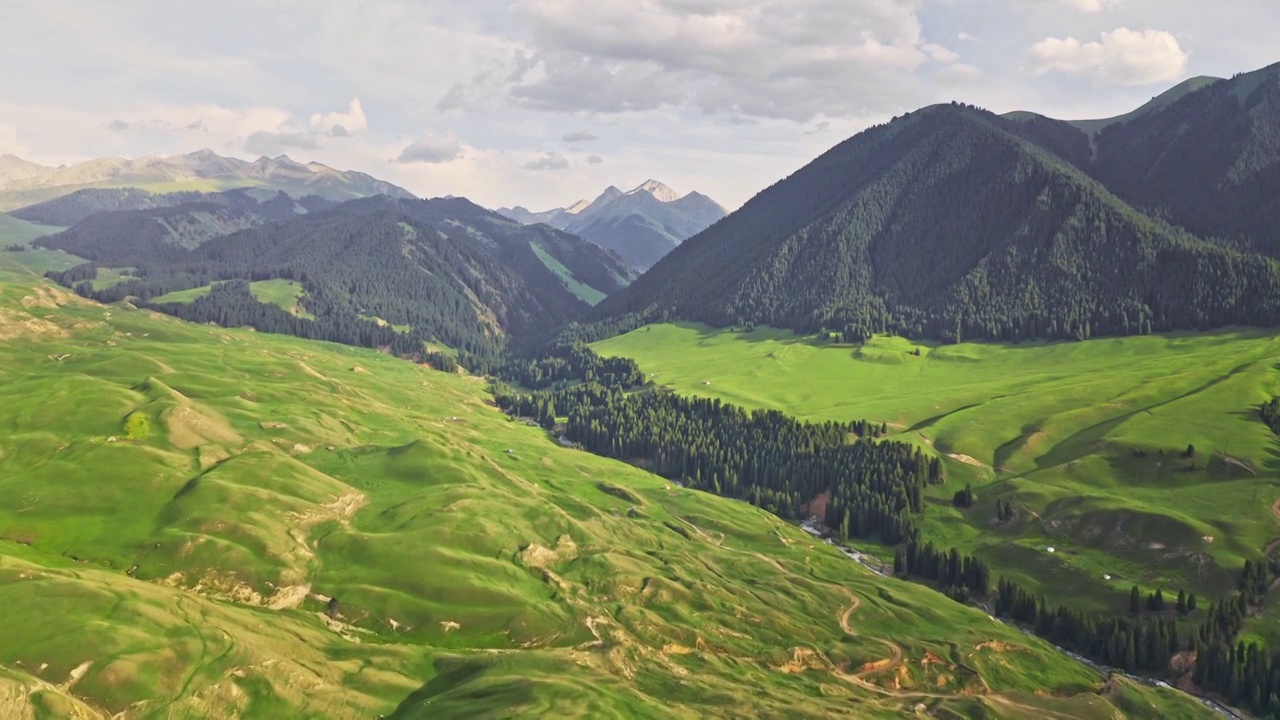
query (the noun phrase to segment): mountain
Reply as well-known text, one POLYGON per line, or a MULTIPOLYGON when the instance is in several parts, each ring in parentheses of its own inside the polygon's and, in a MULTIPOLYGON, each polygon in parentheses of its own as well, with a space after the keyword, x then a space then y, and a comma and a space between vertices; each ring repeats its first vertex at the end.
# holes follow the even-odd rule
MULTIPOLYGON (((1170 105, 1185 95, 1221 81, 1221 78, 1206 76, 1197 76, 1184 81, 1170 89, 1154 97, 1149 101, 1133 111, 1115 117, 1100 119, 1070 120, 1065 122, 1089 135, 1095 135, 1109 126, 1128 121, 1170 105)), ((1003 114, 1006 119, 1027 120, 1040 116, 1036 113, 1020 111, 1003 114)))
POLYGON ((1161 110, 1144 115, 1140 119, 1108 126, 1096 137, 1096 153, 1086 169, 1127 202, 1177 224, 1202 237, 1216 239, 1243 250, 1280 258, 1280 63, 1264 69, 1217 82, 1185 95, 1161 110))
POLYGON ((181 204, 202 197, 202 193, 183 192, 160 194, 154 194, 135 188, 80 189, 63 196, 10 211, 7 215, 31 222, 66 227, 71 227, 94 213, 136 210, 144 210, 181 204))
MULTIPOLYGON (((1112 178, 1108 157, 1124 151, 1121 133, 1147 129, 1132 153, 1182 147, 1193 140, 1154 131, 1204 104, 1222 114, 1204 113, 1191 129, 1224 123, 1212 164, 1204 157, 1194 171, 1239 167, 1250 188, 1267 187, 1278 164, 1264 132, 1248 136, 1244 128, 1269 128, 1274 119, 1251 115, 1269 108, 1276 80, 1244 78, 1256 87, 1247 93, 1239 80, 1209 85, 1161 108, 1103 130, 1098 139, 1097 161, 1091 159, 1089 136, 1065 122, 1006 119, 960 104, 933 106, 871 129, 840 144, 798 172, 756 196, 741 209, 679 247, 628 288, 596 308, 593 334, 614 332, 655 317, 681 317, 721 326, 745 323, 771 324, 808 332, 835 328, 855 337, 884 330, 941 340, 972 339, 1073 338, 1240 324, 1270 325, 1280 322, 1280 266, 1270 258, 1221 246, 1123 201, 1146 192, 1162 197, 1179 173, 1192 173, 1187 163, 1169 160, 1128 177, 1112 178), (1223 157, 1248 157, 1252 163, 1228 163, 1223 157)), ((1219 182, 1205 191, 1236 198, 1244 192, 1219 182)), ((1263 203, 1256 211, 1265 218, 1275 205, 1263 203)), ((1186 204, 1171 201, 1171 216, 1186 204)))
POLYGON ((725 215, 725 209, 706 196, 696 192, 682 195, 659 181, 650 179, 627 193, 611 186, 591 202, 579 201, 567 207, 536 213, 521 207, 498 209, 499 213, 524 224, 544 223, 582 237, 615 252, 637 270, 646 270, 686 239, 715 223, 725 215))
POLYGON ((92 261, 132 267, 165 260, 177 262, 187 258, 188 251, 213 239, 244 229, 292 219, 297 216, 331 207, 337 204, 316 196, 294 199, 280 190, 260 200, 261 190, 238 189, 219 193, 179 193, 152 195, 132 188, 109 190, 82 190, 67 196, 16 211, 10 215, 29 221, 57 225, 73 225, 69 229, 41 241, 40 246, 59 249, 92 261))
MULTIPOLYGON (((65 232, 41 239, 38 245, 86 257, 95 263, 54 276, 94 299, 113 302, 129 297, 182 317, 367 346, 390 347, 406 354, 422 353, 424 342, 444 344, 482 363, 493 359, 508 340, 534 339, 584 315, 591 305, 630 282, 633 274, 616 256, 576 237, 545 226, 523 226, 462 199, 410 200, 382 196, 350 201, 325 209, 280 195, 262 204, 219 207, 200 202, 152 210, 100 213, 65 232), (248 283, 281 280, 296 283, 302 312, 292 313, 258 301, 248 283), (88 281, 97 277, 96 267, 135 268, 123 282, 95 289, 88 281), (209 238, 211 225, 233 232, 209 238)), ((244 198, 247 192, 224 194, 244 198)))
POLYGON ((319 163, 298 163, 284 155, 273 158, 262 157, 252 162, 222 156, 206 149, 188 154, 168 157, 145 157, 132 160, 121 158, 100 158, 69 166, 45 167, 10 155, 0 156, 0 210, 10 210, 57 198, 85 188, 138 188, 158 193, 195 190, 213 191, 244 187, 258 187, 273 191, 283 191, 295 197, 314 195, 337 201, 384 194, 395 197, 412 198, 412 194, 400 187, 359 172, 337 170, 319 163))

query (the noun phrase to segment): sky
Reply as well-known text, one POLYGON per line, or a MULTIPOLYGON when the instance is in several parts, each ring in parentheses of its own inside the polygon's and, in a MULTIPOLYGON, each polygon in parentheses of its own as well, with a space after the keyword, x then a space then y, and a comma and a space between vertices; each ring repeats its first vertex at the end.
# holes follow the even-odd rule
POLYGON ((928 104, 957 100, 1000 112, 1030 110, 1067 120, 1125 113, 1183 79, 1198 75, 1230 76, 1280 61, 1280 4, 1272 0, 744 0, 223 0, 215 3, 168 0, 0 0, 0 151, 54 166, 96 157, 180 154, 204 148, 246 159, 280 155, 363 171, 425 196, 462 195, 488 207, 522 205, 538 211, 594 196, 610 184, 627 189, 653 177, 683 192, 699 190, 732 209, 859 130, 928 104))

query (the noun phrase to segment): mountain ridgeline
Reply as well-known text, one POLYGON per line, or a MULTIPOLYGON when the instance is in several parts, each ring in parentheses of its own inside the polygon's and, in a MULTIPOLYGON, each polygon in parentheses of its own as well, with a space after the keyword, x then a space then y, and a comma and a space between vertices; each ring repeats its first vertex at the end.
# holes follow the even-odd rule
MULTIPOLYGON (((385 195, 401 198, 413 198, 412 194, 400 187, 359 172, 337 170, 317 162, 299 163, 283 154, 274 158, 262 157, 252 162, 221 155, 207 149, 183 155, 131 159, 119 158, 100 158, 69 166, 48 167, 9 155, 0 155, 0 211, 18 209, 68 195, 79 190, 134 188, 157 193, 204 192, 241 188, 260 188, 270 192, 283 191, 296 198, 315 195, 334 201, 385 195)), ((134 203, 108 209, 146 209, 138 205, 134 203)))
POLYGON ((725 209, 707 196, 694 192, 682 194, 655 180, 648 180, 628 193, 611 186, 593 201, 580 201, 567 207, 536 213, 521 207, 498 209, 499 213, 525 224, 544 223, 578 236, 615 252, 637 270, 646 270, 686 239, 702 231, 725 216, 725 209))
POLYGON ((836 331, 853 340, 882 331, 945 341, 976 339, 1080 338, 1245 324, 1269 326, 1280 320, 1280 216, 1280 65, 1210 84, 1102 127, 1095 136, 1069 123, 1026 114, 1006 118, 960 104, 932 106, 863 132, 756 196, 738 211, 683 244, 627 289, 599 305, 590 324, 573 331, 590 339, 659 319, 685 318, 718 326, 770 324, 805 332, 836 331))
POLYGON ((43 247, 64 250, 92 260, 91 264, 52 275, 82 294, 107 303, 130 299, 190 320, 252 326, 262 330, 392 350, 403 355, 421 355, 424 342, 442 344, 457 351, 473 369, 489 368, 509 341, 544 336, 588 311, 589 303, 624 286, 632 274, 615 256, 578 238, 544 226, 524 227, 461 199, 411 200, 377 197, 322 208, 323 201, 294 201, 281 194, 253 208, 244 205, 236 218, 271 216, 274 221, 207 238, 171 230, 201 225, 215 204, 207 200, 168 208, 92 215, 75 228, 37 241, 43 247), (274 279, 295 281, 305 293, 300 302, 312 319, 254 299, 247 284, 274 279), (94 288, 99 267, 133 268, 123 282, 94 288), (208 290, 202 297, 174 301, 173 293, 200 288, 208 290))

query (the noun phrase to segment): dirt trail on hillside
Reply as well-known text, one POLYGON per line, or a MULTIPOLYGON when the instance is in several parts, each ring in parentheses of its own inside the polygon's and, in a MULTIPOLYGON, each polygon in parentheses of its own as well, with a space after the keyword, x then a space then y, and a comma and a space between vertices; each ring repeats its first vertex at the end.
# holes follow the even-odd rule
MULTIPOLYGON (((866 663, 851 677, 862 678, 882 672, 894 669, 902 665, 904 658, 903 650, 897 643, 883 638, 875 638, 876 641, 882 643, 891 652, 890 657, 866 663)), ((861 600, 856 595, 848 593, 852 604, 839 615, 838 622, 843 632, 851 636, 860 636, 850 623, 850 617, 861 606, 861 600)))

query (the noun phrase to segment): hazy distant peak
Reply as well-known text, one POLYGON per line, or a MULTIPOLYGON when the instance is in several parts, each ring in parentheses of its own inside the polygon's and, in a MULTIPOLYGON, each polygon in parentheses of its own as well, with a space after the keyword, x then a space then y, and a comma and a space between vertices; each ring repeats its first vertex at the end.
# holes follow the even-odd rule
POLYGON ((571 214, 578 214, 584 210, 592 204, 592 202, 584 199, 582 199, 570 205, 564 209, 565 212, 571 214))
POLYGON ((294 196, 318 195, 334 201, 383 194, 399 197, 412 197, 411 193, 394 185, 355 171, 340 171, 320 163, 301 163, 284 154, 273 158, 262 156, 251 163, 234 157, 223 157, 207 147, 184 155, 166 156, 148 156, 130 160, 118 157, 95 158, 69 167, 46 167, 11 156, 0 156, 0 211, 32 204, 28 198, 49 199, 64 196, 79 188, 146 186, 152 189, 202 180, 214 188, 227 189, 234 187, 266 185, 268 190, 283 190, 294 196))
POLYGON ((642 191, 647 192, 661 202, 672 202, 680 199, 683 195, 666 185, 654 179, 649 179, 628 193, 626 194, 635 194, 642 191))

